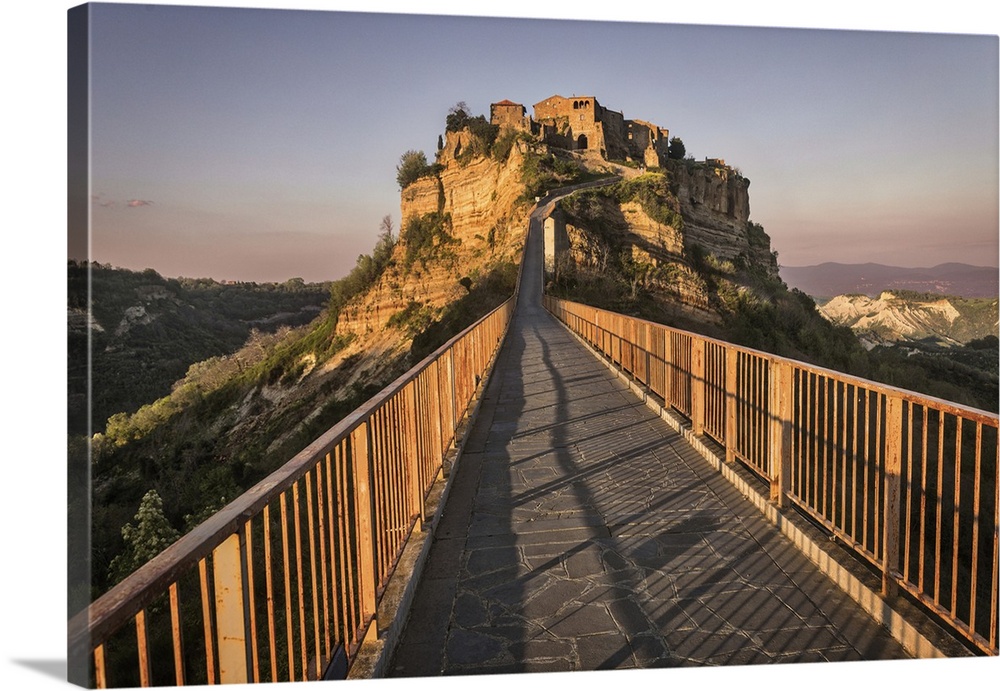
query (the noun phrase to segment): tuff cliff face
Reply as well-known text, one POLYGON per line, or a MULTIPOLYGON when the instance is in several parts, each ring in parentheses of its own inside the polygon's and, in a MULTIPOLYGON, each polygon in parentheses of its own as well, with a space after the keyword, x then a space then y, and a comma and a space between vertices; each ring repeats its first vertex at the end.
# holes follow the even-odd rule
POLYGON ((570 251, 564 261, 555 260, 562 274, 554 276, 553 283, 567 282, 572 284, 602 282, 621 285, 633 299, 646 292, 653 299, 671 304, 674 309, 700 321, 716 321, 717 317, 710 308, 707 286, 697 275, 685 257, 685 235, 679 214, 657 219, 654 211, 635 199, 635 189, 655 189, 664 177, 647 175, 622 182, 612 188, 577 193, 560 204, 570 251))
MULTIPOLYGON (((749 180, 720 161, 670 160, 665 168, 633 172, 613 187, 579 193, 561 203, 571 252, 562 274, 578 274, 605 283, 605 293, 621 285, 620 309, 629 309, 627 304, 642 301, 657 302, 664 317, 719 325, 738 302, 757 299, 747 275, 761 276, 767 282, 778 282, 778 266, 763 228, 749 220, 749 180)), ((555 283, 572 284, 576 277, 571 275, 567 281, 557 275, 555 283)))
POLYGON ((464 296, 500 264, 518 263, 527 224, 527 205, 519 201, 525 188, 521 180, 521 166, 526 148, 525 142, 516 143, 503 160, 471 154, 475 144, 469 131, 446 132, 445 146, 438 155, 436 172, 419 179, 402 190, 400 211, 401 223, 399 241, 394 251, 392 264, 369 292, 342 310, 337 331, 368 337, 385 331, 389 320, 407 310, 428 322, 437 317, 445 307, 464 296))
POLYGON ((671 190, 678 200, 684 220, 684 232, 688 242, 699 245, 705 252, 724 260, 732 260, 742 255, 754 264, 767 267, 770 274, 777 278, 777 266, 770 249, 769 240, 754 236, 753 228, 748 230, 750 215, 749 180, 734 169, 721 162, 696 163, 687 161, 672 161, 669 168, 671 190))
POLYGON ((778 266, 764 229, 750 221, 749 180, 722 160, 667 159, 665 139, 668 132, 639 121, 629 121, 634 132, 656 138, 658 167, 644 160, 611 161, 602 153, 573 141, 561 150, 543 126, 537 133, 519 106, 515 126, 502 117, 495 117, 493 137, 484 145, 482 125, 448 129, 433 167, 401 190, 401 227, 392 263, 371 289, 341 310, 337 332, 399 344, 434 320, 499 266, 519 263, 531 197, 555 187, 618 171, 624 180, 611 188, 575 194, 561 204, 569 252, 563 251, 557 283, 571 271, 610 280, 631 302, 646 296, 686 319, 715 325, 748 288, 727 282, 731 274, 748 270, 778 281, 778 266), (498 154, 495 144, 507 136, 513 143, 498 154))
MULTIPOLYGON (((477 257, 490 243, 488 230, 494 230, 493 243, 495 250, 498 230, 504 240, 509 240, 507 231, 515 222, 527 218, 524 210, 514 213, 524 189, 521 179, 521 167, 526 149, 524 142, 512 147, 504 161, 498 161, 491 157, 470 157, 467 152, 475 147, 471 134, 464 130, 459 132, 447 132, 444 148, 437 159, 441 169, 437 175, 423 178, 406 188, 401 195, 401 217, 405 226, 409 219, 440 211, 451 218, 450 232, 452 236, 462 244, 464 253, 477 257)), ((519 240, 523 242, 523 228, 518 225, 519 240)))

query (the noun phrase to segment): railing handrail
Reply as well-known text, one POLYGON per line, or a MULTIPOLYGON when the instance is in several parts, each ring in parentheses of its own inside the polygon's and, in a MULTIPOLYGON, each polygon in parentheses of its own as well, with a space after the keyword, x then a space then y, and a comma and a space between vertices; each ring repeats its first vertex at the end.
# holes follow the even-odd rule
MULTIPOLYGON (((162 551, 68 621, 68 646, 71 662, 93 653, 98 686, 105 686, 105 644, 133 619, 139 636, 139 668, 142 686, 150 682, 145 609, 170 590, 177 678, 183 682, 177 603, 177 582, 197 567, 201 576, 201 592, 209 684, 223 672, 213 661, 215 643, 221 657, 224 635, 219 621, 218 638, 213 638, 206 569, 206 562, 222 563, 223 577, 240 580, 240 568, 253 584, 253 569, 248 552, 254 522, 267 521, 269 507, 280 498, 282 522, 286 521, 284 504, 289 493, 297 508, 301 482, 308 502, 312 502, 311 476, 317 480, 315 500, 329 505, 329 529, 324 527, 322 514, 317 514, 321 553, 326 548, 324 531, 331 544, 329 561, 321 554, 323 609, 343 607, 345 638, 339 639, 352 657, 361 641, 371 636, 379 594, 390 578, 410 531, 424 519, 423 500, 430 488, 428 473, 441 472, 447 448, 455 442, 460 427, 505 336, 520 295, 527 254, 523 251, 512 296, 428 355, 309 444, 273 472, 162 551), (327 600, 327 571, 356 558, 361 561, 349 567, 346 601, 327 600), (334 536, 333 504, 362 512, 352 516, 349 530, 341 523, 339 536, 334 536), (336 461, 338 495, 332 495, 332 457, 343 458, 346 453, 351 460, 336 461), (352 491, 340 486, 342 473, 357 473, 352 491), (319 487, 319 476, 326 477, 326 492, 319 487), (387 528, 386 521, 410 523, 387 528), (333 554, 335 548, 358 552, 333 554), (427 416, 439 415, 436 426, 427 416)), ((308 503, 309 553, 313 571, 309 588, 317 588, 312 505, 308 503)), ((615 182, 617 176, 550 192, 529 213, 567 190, 615 182)), ((228 628, 228 636, 255 636, 252 610, 241 635, 228 628)), ((282 527, 286 598, 289 574, 287 537, 282 527)), ((295 557, 301 561, 299 514, 295 513, 295 557)), ((235 601, 229 593, 214 606, 229 611, 235 601)), ((303 575, 297 570, 301 619, 303 575)), ((229 680, 242 678, 232 667, 225 672, 229 680)), ((254 598, 241 584, 237 598, 254 598)), ((253 666, 257 675, 257 642, 253 640, 253 666)), ((299 645, 305 674, 305 639, 299 645)), ((227 658, 232 663, 232 644, 226 642, 227 658)), ((295 678, 290 657, 288 674, 295 678)), ((313 608, 319 605, 313 590, 313 608)), ((524 236, 527 250, 530 231, 524 236)))
POLYGON ((210 553, 271 501, 303 477, 316 462, 316 458, 327 454, 363 422, 463 338, 513 300, 513 296, 439 347, 296 454, 287 462, 186 534, 101 596, 70 620, 68 626, 69 645, 71 649, 88 644, 90 639, 102 639, 124 624, 164 591, 183 571, 190 568, 210 553))
POLYGON ((724 451, 726 464, 738 461, 770 485, 770 499, 780 511, 792 503, 860 556, 882 571, 882 595, 891 599, 903 589, 982 651, 997 655, 997 580, 1000 570, 999 415, 634 317, 546 295, 545 307, 616 367, 629 374, 636 385, 656 395, 662 410, 673 408, 689 420, 691 437, 711 436, 724 451))
POLYGON ((707 343, 711 343, 775 362, 789 363, 809 372, 834 377, 849 384, 861 386, 868 389, 876 389, 915 403, 929 403, 948 412, 960 414, 970 419, 988 422, 1000 422, 1000 414, 995 413, 911 390, 905 389, 803 361, 740 345, 721 339, 663 324, 640 317, 617 312, 547 295, 546 297, 608 314, 627 318, 634 321, 684 335, 699 338, 707 343))

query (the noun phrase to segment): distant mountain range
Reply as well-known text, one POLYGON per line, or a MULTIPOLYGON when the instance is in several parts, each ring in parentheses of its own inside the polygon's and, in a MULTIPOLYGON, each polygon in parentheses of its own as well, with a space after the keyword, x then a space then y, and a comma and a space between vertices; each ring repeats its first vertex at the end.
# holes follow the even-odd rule
POLYGON ((945 263, 929 268, 903 268, 872 263, 858 264, 844 264, 830 262, 811 266, 781 266, 780 276, 790 288, 796 288, 821 301, 843 294, 860 294, 876 297, 884 290, 902 290, 968 297, 996 297, 998 293, 998 279, 1000 272, 996 267, 973 266, 961 263, 945 263))

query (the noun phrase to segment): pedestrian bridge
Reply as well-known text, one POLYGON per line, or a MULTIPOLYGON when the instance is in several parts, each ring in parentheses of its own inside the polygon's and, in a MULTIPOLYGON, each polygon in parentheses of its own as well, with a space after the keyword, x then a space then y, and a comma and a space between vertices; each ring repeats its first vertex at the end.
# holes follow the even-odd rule
POLYGON ((159 555, 68 623, 70 680, 102 687, 710 665, 997 655, 998 563, 997 416, 625 316, 542 296, 542 221, 556 198, 553 194, 533 214, 516 296, 408 372, 269 477, 159 555))

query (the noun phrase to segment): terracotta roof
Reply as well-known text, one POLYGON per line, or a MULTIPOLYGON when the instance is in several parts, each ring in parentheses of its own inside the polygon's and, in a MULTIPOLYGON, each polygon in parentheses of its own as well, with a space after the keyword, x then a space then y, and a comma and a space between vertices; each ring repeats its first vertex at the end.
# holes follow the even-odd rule
POLYGON ((497 102, 492 105, 509 106, 519 106, 523 104, 515 103, 507 99, 497 102))

